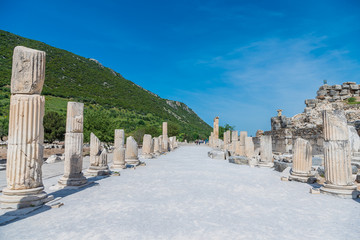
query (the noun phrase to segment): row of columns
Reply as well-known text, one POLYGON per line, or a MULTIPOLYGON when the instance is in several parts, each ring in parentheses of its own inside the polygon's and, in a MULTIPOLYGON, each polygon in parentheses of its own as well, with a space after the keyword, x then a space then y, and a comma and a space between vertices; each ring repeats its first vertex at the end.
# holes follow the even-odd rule
MULTIPOLYGON (((14 49, 12 70, 9 126, 7 160, 6 174, 7 185, 3 190, 0 199, 1 208, 21 208, 40 205, 52 199, 44 191, 42 180, 43 146, 44 136, 43 120, 45 107, 45 98, 40 96, 45 78, 45 66, 46 56, 45 52, 19 46, 14 49)), ((66 122, 64 174, 58 181, 56 188, 73 187, 83 186, 87 184, 87 180, 82 171, 83 167, 83 119, 84 103, 68 102, 66 122)), ((123 129, 115 129, 114 153, 112 169, 120 169, 125 168, 127 164, 136 165, 140 163, 138 156, 138 145, 132 136, 127 137, 125 149, 125 133, 123 129)), ((110 174, 107 149, 103 146, 95 134, 91 132, 90 141, 90 165, 85 175, 96 176, 110 174)), ((149 158, 176 148, 177 144, 176 137, 167 137, 167 123, 163 122, 163 136, 152 138, 149 134, 144 134, 143 157, 149 158)))

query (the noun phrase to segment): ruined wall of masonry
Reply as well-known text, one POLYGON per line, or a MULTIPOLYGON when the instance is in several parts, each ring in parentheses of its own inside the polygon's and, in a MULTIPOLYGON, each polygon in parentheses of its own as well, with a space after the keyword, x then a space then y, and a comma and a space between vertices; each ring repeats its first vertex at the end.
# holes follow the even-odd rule
POLYGON ((343 109, 347 120, 348 124, 354 126, 360 136, 360 104, 347 104, 346 100, 351 97, 356 98, 356 101, 360 101, 360 86, 354 82, 346 82, 341 85, 335 85, 331 86, 326 84, 320 87, 318 91, 315 99, 308 99, 304 101, 306 106, 303 113, 299 113, 292 117, 287 117, 283 115, 277 116, 271 118, 271 130, 264 134, 272 136, 273 144, 273 150, 277 152, 292 152, 292 147, 295 140, 299 137, 309 141, 313 150, 313 154, 323 154, 323 140, 322 123, 323 125, 322 112, 325 110, 330 110, 343 109))
POLYGON ((313 154, 323 154, 323 131, 321 126, 318 126, 314 128, 310 128, 290 129, 288 128, 270 131, 267 131, 263 134, 272 136, 272 143, 274 152, 284 152, 293 153, 293 146, 297 138, 302 138, 310 142, 312 149, 313 154))

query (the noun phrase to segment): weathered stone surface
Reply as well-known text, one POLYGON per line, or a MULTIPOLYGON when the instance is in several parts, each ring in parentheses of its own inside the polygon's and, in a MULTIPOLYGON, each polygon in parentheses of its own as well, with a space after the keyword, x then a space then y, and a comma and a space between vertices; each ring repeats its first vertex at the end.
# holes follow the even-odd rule
POLYGON ((352 182, 351 159, 351 153, 348 134, 347 121, 343 111, 339 110, 323 112, 324 132, 324 150, 325 172, 325 181, 324 186, 319 189, 323 193, 344 197, 349 198, 356 198, 358 194, 356 185, 352 182))
POLYGON ((7 187, 3 189, 3 193, 0 199, 1 208, 20 208, 32 206, 37 206, 43 204, 47 195, 44 191, 42 180, 43 146, 44 134, 43 121, 45 102, 44 97, 40 96, 44 80, 45 72, 45 52, 35 50, 19 46, 14 49, 12 74, 11 83, 11 91, 9 119, 8 145, 7 156, 6 176, 7 180, 7 187))
POLYGON ((125 158, 125 149, 124 145, 125 139, 125 133, 123 129, 115 129, 114 145, 113 158, 113 165, 110 167, 116 169, 121 169, 126 167, 125 158))
POLYGON ((60 162, 62 161, 61 157, 57 155, 53 155, 49 156, 46 160, 45 163, 49 164, 53 163, 60 162))
POLYGON ((360 138, 354 126, 348 126, 349 134, 350 147, 352 152, 359 152, 360 150, 360 138))
POLYGON ((137 143, 132 136, 129 136, 126 141, 126 145, 125 160, 127 164, 136 165, 138 165, 140 162, 138 158, 138 145, 137 143))
POLYGON ((45 59, 46 53, 42 51, 36 50, 21 46, 14 47, 13 60, 12 70, 11 85, 11 94, 39 94, 41 93, 45 78, 45 59))
POLYGON ((43 158, 43 121, 45 98, 39 95, 12 95, 10 102, 10 111, 7 158, 7 188, 11 190, 16 190, 36 188, 42 186, 42 173, 41 169, 43 158))
POLYGON ((91 133, 90 140, 90 165, 87 171, 88 174, 94 176, 108 175, 110 172, 107 162, 107 150, 102 148, 100 140, 97 138, 95 134, 91 133))
POLYGON ((156 156, 160 155, 161 151, 160 153, 160 144, 159 140, 160 141, 158 137, 154 137, 153 139, 154 145, 154 155, 156 156))
POLYGON ((152 143, 152 136, 148 134, 145 134, 143 138, 142 155, 143 158, 149 159, 153 157, 151 153, 152 143))
POLYGON ((293 159, 293 164, 291 172, 291 176, 288 179, 303 182, 308 182, 309 177, 313 177, 315 176, 311 173, 312 163, 312 149, 311 144, 307 141, 301 138, 299 138, 295 141, 293 159))
POLYGON ((283 172, 287 167, 291 166, 291 164, 283 162, 278 161, 274 161, 274 170, 279 172, 283 172))
POLYGON ((209 152, 208 151, 208 156, 213 159, 217 159, 224 160, 226 159, 226 154, 222 151, 217 150, 213 150, 209 152))
POLYGON ((261 166, 272 167, 273 165, 272 143, 272 141, 271 136, 267 135, 263 135, 260 139, 260 158, 259 165, 261 166))
POLYGON ((248 165, 249 163, 249 159, 247 157, 243 156, 230 156, 228 159, 229 163, 232 163, 242 165, 248 165))
POLYGON ((347 141, 349 138, 348 132, 347 121, 343 111, 339 110, 329 111, 324 110, 326 111, 323 111, 323 123, 324 139, 325 141, 334 140, 338 140, 347 141))
POLYGON ((163 136, 162 143, 162 150, 166 152, 168 152, 170 149, 169 148, 168 131, 167 126, 167 122, 163 122, 162 133, 162 138, 163 136))
POLYGON ((83 110, 84 104, 75 102, 68 102, 67 109, 66 133, 65 136, 65 154, 64 171, 64 175, 58 180, 58 185, 63 187, 68 186, 79 186, 85 184, 87 181, 82 172, 83 162, 83 110))
POLYGON ((66 129, 66 133, 83 133, 83 111, 84 105, 83 103, 75 102, 68 102, 67 107, 67 112, 66 129))
POLYGON ((245 140, 245 144, 244 148, 245 156, 249 158, 253 158, 255 155, 254 144, 252 138, 253 137, 246 137, 245 140))

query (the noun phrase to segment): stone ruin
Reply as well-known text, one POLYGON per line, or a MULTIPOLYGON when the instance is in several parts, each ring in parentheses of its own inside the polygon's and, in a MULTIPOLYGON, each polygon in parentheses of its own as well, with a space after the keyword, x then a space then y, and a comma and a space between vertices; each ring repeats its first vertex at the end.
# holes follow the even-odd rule
POLYGON ((125 131, 122 129, 115 129, 114 145, 113 158, 113 165, 110 167, 113 169, 122 169, 126 168, 125 157, 125 131))
POLYGON ((64 174, 62 178, 58 181, 58 185, 63 187, 68 186, 80 186, 86 184, 87 180, 82 173, 83 161, 83 114, 84 104, 76 102, 68 102, 67 109, 66 131, 65 136, 65 153, 64 170, 64 174))
POLYGON ((92 134, 91 132, 90 141, 90 165, 87 171, 87 174, 93 176, 97 176, 108 175, 111 173, 109 169, 107 158, 107 150, 102 146, 100 141, 93 132, 92 134))
MULTIPOLYGON (((325 110, 335 110, 340 109, 344 110, 351 134, 352 141, 360 142, 359 134, 354 134, 360 131, 360 104, 347 104, 345 100, 351 97, 358 98, 360 90, 359 85, 353 82, 346 82, 341 85, 335 85, 331 86, 326 84, 319 88, 316 99, 308 99, 304 101, 306 106, 303 113, 299 113, 292 117, 287 117, 281 114, 271 118, 271 131, 265 132, 265 135, 271 135, 273 140, 273 148, 275 152, 281 152, 292 153, 294 143, 297 138, 302 138, 310 142, 312 147, 313 155, 319 154, 323 154, 323 142, 324 144, 323 131, 322 112, 325 110), (355 132, 352 128, 356 129, 355 132)), ((360 145, 352 151, 354 152, 360 152, 360 145)))
POLYGON ((14 48, 11 83, 11 91, 9 121, 8 145, 6 170, 7 182, 7 187, 3 189, 0 201, 2 208, 19 208, 42 205, 48 197, 44 191, 44 187, 42 181, 43 148, 44 133, 43 122, 45 103, 45 98, 40 95, 45 79, 45 52, 19 46, 14 48))

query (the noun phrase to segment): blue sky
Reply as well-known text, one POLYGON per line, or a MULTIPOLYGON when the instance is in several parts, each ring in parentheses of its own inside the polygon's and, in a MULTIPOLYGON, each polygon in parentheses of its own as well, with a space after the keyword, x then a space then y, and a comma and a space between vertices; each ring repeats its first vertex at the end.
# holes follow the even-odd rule
POLYGON ((257 129, 270 130, 270 117, 276 115, 276 110, 282 108, 285 116, 292 116, 303 111, 305 99, 314 98, 317 90, 325 78, 329 84, 337 84, 347 81, 354 81, 360 83, 360 1, 320 1, 219 1, 170 1, 112 1, 108 0, 96 1, 26 1, 0 0, 0 29, 43 42, 72 52, 85 57, 97 59, 104 65, 120 73, 126 78, 165 98, 181 101, 188 105, 202 118, 211 125, 214 117, 219 116, 221 125, 228 123, 236 126, 236 130, 246 130, 253 135, 257 129))

